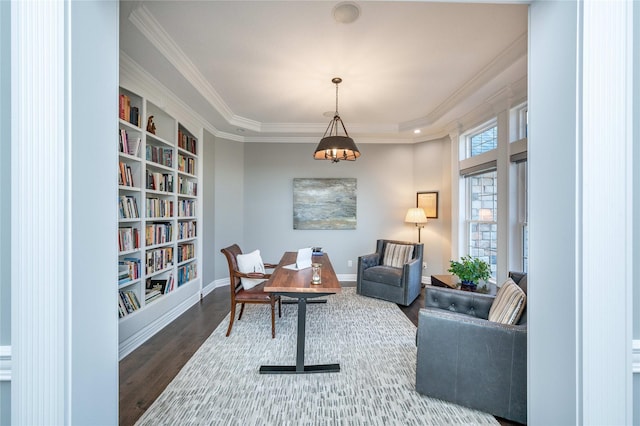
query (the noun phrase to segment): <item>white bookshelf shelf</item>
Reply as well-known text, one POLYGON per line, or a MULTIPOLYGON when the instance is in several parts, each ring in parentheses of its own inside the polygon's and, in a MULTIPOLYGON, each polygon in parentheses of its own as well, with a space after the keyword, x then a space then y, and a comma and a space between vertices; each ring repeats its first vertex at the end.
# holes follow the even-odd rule
MULTIPOLYGON (((179 225, 188 235, 195 233, 201 219, 198 212, 193 206, 200 203, 199 196, 178 194, 179 178, 189 183, 189 188, 201 186, 196 171, 201 170, 201 158, 198 154, 200 144, 195 136, 172 115, 135 91, 120 87, 119 139, 116 145, 119 150, 119 176, 128 178, 126 182, 133 182, 133 186, 119 185, 119 208, 126 204, 128 214, 134 201, 140 217, 118 219, 119 228, 131 228, 139 240, 139 248, 118 253, 119 262, 128 261, 139 268, 138 277, 117 286, 120 316, 120 330, 128 338, 136 333, 145 334, 144 330, 151 325, 163 321, 163 317, 171 316, 173 311, 184 303, 185 294, 175 296, 175 291, 178 287, 178 277, 189 277, 189 283, 197 281, 200 275, 198 257, 201 252, 200 239, 197 235, 177 241, 179 225), (171 290, 146 303, 144 294, 159 282, 173 283, 171 290), (178 264, 178 252, 186 244, 192 245, 194 257, 178 264), (171 240, 163 243, 146 245, 147 228, 157 238, 163 234, 171 240), (137 298, 139 305, 135 310, 130 306, 122 313, 123 296, 128 297, 127 302, 137 298), (179 203, 188 206, 194 215, 187 217, 178 217, 179 203), (172 187, 170 191, 147 189, 148 182, 159 188, 172 187), (147 273, 148 265, 166 266, 162 269, 147 273), (155 133, 147 131, 150 115, 155 126, 155 133), (147 216, 147 211, 156 214, 167 211, 165 216, 147 216), (184 224, 189 219, 193 224, 184 224)), ((192 287, 190 292, 196 291, 201 287, 192 287)))

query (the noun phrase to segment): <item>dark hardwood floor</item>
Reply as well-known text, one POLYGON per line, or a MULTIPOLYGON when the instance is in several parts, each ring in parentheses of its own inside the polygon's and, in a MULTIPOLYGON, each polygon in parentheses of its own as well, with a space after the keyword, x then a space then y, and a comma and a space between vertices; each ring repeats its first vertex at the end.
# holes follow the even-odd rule
MULTIPOLYGON (((133 425, 173 379, 185 364, 228 314, 230 310, 228 286, 216 289, 126 357, 119 364, 119 425, 124 426, 133 425)), ((398 306, 417 327, 419 309, 424 305, 424 289, 418 298, 408 307, 398 306)), ((502 426, 514 426, 519 424, 497 418, 502 426)), ((355 282, 343 282, 343 286, 355 286, 355 282)))

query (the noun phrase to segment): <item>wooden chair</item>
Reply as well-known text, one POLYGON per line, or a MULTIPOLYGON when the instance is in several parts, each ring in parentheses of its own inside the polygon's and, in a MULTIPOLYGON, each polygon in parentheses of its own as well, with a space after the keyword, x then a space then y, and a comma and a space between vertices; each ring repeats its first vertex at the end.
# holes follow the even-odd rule
MULTIPOLYGON (((238 320, 241 319, 244 309, 246 303, 255 304, 264 304, 266 303, 271 305, 271 316, 272 338, 275 338, 275 302, 278 301, 278 312, 280 318, 281 316, 281 297, 264 291, 264 287, 271 274, 255 273, 241 273, 237 265, 237 256, 243 253, 238 245, 234 244, 220 250, 226 256, 228 263, 230 280, 231 302, 231 309, 229 326, 226 334, 227 338, 230 334, 234 321, 236 304, 241 304, 238 320), (257 279, 265 278, 265 281, 248 290, 244 289, 241 284, 241 277, 257 279)), ((264 263, 265 268, 272 269, 278 265, 264 263)))

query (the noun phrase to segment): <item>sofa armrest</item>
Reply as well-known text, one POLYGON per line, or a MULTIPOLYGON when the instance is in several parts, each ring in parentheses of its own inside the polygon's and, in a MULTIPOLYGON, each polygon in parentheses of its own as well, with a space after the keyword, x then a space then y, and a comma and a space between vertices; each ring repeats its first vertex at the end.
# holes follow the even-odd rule
POLYGON ((480 293, 463 291, 455 289, 427 285, 425 288, 425 307, 442 309, 443 310, 461 313, 475 317, 486 319, 488 318, 489 312, 495 298, 495 296, 480 293))
POLYGON ((417 344, 416 390, 420 393, 491 413, 506 418, 526 423, 526 401, 527 337, 526 326, 497 324, 480 318, 433 308, 424 308, 419 311, 417 344))

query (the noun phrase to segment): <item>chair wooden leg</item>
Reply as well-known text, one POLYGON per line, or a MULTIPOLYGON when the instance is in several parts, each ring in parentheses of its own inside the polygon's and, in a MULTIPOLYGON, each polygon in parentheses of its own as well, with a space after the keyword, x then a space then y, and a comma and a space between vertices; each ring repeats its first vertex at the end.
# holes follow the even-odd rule
POLYGON ((271 308, 271 316, 272 334, 272 338, 275 338, 275 301, 272 297, 271 299, 271 304, 270 302, 271 308))
POLYGON ((233 325, 235 314, 235 303, 233 303, 231 307, 230 317, 228 329, 226 335, 227 338, 229 336, 233 325))
POLYGON ((241 307, 238 319, 239 321, 241 318, 245 307, 245 303, 243 303, 242 302, 241 307))

